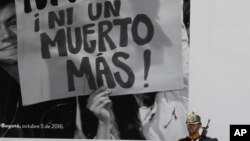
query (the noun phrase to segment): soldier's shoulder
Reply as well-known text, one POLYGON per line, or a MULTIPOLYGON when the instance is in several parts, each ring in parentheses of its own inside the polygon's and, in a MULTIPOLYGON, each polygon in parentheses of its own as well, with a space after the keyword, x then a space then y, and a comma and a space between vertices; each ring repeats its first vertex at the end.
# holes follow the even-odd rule
POLYGON ((217 138, 213 138, 205 136, 207 137, 203 140, 206 141, 218 141, 218 139, 217 138))
POLYGON ((186 141, 187 139, 187 137, 179 139, 179 141, 186 141))
POLYGON ((207 139, 213 139, 211 137, 207 136, 204 137, 207 139))

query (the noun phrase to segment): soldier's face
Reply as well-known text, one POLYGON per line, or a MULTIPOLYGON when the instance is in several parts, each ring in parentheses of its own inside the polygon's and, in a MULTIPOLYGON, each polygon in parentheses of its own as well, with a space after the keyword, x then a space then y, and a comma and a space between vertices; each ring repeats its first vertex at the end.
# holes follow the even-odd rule
POLYGON ((192 135, 198 132, 200 131, 198 130, 202 127, 201 126, 200 124, 187 124, 187 128, 190 135, 192 135))
POLYGON ((7 6, 0 8, 0 63, 7 64, 15 64, 17 61, 17 37, 16 33, 17 29, 16 22, 16 15, 14 2, 7 5, 7 6))

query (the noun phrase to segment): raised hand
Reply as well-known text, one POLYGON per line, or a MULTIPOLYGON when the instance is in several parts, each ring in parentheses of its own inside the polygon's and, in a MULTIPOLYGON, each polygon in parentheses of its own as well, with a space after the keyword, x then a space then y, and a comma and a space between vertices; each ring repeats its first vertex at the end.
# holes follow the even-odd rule
POLYGON ((88 99, 88 101, 87 108, 98 118, 100 122, 110 122, 111 115, 110 110, 111 112, 111 100, 109 98, 110 93, 111 95, 111 90, 103 86, 92 93, 88 99))

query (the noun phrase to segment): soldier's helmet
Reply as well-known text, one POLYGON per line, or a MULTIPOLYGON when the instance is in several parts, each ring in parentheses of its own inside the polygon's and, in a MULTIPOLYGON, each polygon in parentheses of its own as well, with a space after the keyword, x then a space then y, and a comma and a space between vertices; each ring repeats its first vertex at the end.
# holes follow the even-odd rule
POLYGON ((193 112, 187 116, 186 120, 186 124, 197 124, 201 123, 201 119, 200 116, 195 114, 195 112, 193 112))

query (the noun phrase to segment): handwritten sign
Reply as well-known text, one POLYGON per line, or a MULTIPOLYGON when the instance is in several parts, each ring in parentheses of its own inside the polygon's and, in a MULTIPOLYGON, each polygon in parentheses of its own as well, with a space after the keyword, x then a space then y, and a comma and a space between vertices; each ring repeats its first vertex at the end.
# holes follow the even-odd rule
POLYGON ((182 88, 181 41, 180 8, 179 2, 175 0, 78 0, 16 0, 18 32, 18 58, 22 95, 24 105, 32 104, 50 100, 89 94, 94 90, 104 85, 113 90, 113 95, 128 94, 178 89, 182 88))

